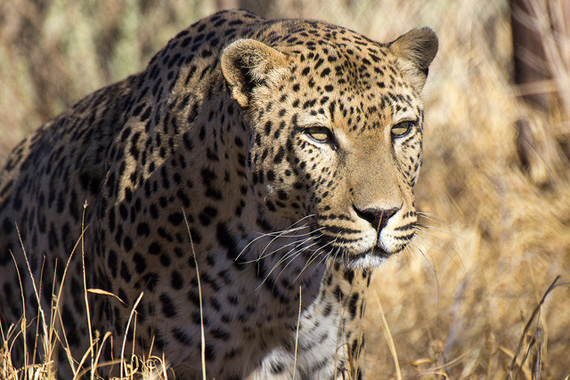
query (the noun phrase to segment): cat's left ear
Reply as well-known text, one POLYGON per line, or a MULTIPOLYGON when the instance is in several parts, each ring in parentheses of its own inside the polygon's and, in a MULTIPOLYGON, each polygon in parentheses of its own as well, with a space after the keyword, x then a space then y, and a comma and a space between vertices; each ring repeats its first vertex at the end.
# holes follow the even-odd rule
POLYGON ((423 89, 428 73, 429 66, 435 57, 438 49, 438 40, 437 36, 433 30, 427 27, 412 29, 412 30, 396 39, 388 45, 393 54, 396 55, 401 63, 401 69, 408 74, 413 86, 415 90, 419 92, 423 89))

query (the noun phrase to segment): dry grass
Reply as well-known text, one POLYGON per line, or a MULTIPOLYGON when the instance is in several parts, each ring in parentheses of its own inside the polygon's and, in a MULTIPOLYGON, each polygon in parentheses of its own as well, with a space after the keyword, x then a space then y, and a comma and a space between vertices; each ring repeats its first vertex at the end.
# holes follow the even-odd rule
MULTIPOLYGON (((168 363, 164 358, 152 355, 152 344, 148 355, 134 355, 134 346, 131 355, 125 352, 126 335, 123 339, 121 354, 118 359, 108 362, 102 360, 103 346, 114 344, 112 334, 107 331, 103 336, 92 328, 89 311, 88 294, 92 293, 106 296, 119 297, 103 290, 87 288, 85 274, 85 249, 83 236, 85 229, 83 214, 82 225, 82 232, 66 264, 61 280, 54 284, 54 289, 58 289, 52 296, 51 310, 45 310, 40 301, 41 295, 35 280, 23 244, 22 248, 27 266, 28 273, 20 273, 16 264, 21 289, 24 275, 30 277, 38 307, 36 321, 35 342, 26 342, 27 330, 34 325, 26 317, 26 301, 22 295, 23 314, 18 327, 14 324, 4 322, 0 327, 0 334, 2 345, 0 349, 0 379, 7 380, 27 379, 32 380, 56 380, 57 352, 60 346, 69 363, 70 375, 74 379, 88 378, 94 380, 99 380, 98 370, 105 367, 118 364, 120 368, 120 376, 110 379, 129 380, 168 380, 168 363), (67 340, 61 312, 60 303, 68 269, 75 252, 81 250, 83 274, 83 291, 91 345, 86 352, 71 352, 67 340), (14 346, 18 347, 23 340, 24 362, 22 368, 13 365, 12 354, 14 346), (43 356, 39 362, 34 361, 40 351, 43 356), (5 333, 3 329, 4 325, 10 325, 5 333), (37 334, 39 330, 43 331, 41 335, 37 334), (33 352, 26 351, 33 347, 33 352)), ((129 331, 131 321, 134 326, 132 330, 136 335, 136 309, 144 293, 142 292, 132 307, 131 316, 125 330, 129 331)))
MULTIPOLYGON (((423 227, 411 250, 391 261, 375 275, 366 316, 368 378, 394 378, 561 379, 570 375, 570 198, 568 153, 570 125, 563 105, 570 104, 568 87, 570 39, 562 39, 538 24, 548 51, 548 64, 554 74, 553 81, 515 89, 510 81, 512 48, 507 0, 431 0, 423 2, 403 2, 396 0, 362 2, 282 0, 271 12, 271 16, 298 16, 322 19, 349 27, 380 41, 388 40, 416 25, 430 25, 440 36, 440 50, 432 67, 425 93, 426 113, 425 162, 416 193, 418 209, 423 211, 423 227), (529 109, 517 96, 524 92, 556 90, 560 105, 546 114, 529 109), (522 171, 516 145, 516 120, 528 119, 535 145, 527 169, 522 171), (541 300, 558 274, 558 285, 541 300)), ((102 2, 46 1, 43 10, 32 0, 9 0, 0 3, 0 162, 7 156, 9 149, 41 123, 92 90, 143 68, 149 56, 185 25, 215 10, 215 3, 203 1, 140 2, 132 0, 102 2)), ((7 364, 9 350, 4 342, 0 366, 0 378, 15 378, 7 364)), ((46 369, 39 363, 27 370, 40 373, 46 369)))

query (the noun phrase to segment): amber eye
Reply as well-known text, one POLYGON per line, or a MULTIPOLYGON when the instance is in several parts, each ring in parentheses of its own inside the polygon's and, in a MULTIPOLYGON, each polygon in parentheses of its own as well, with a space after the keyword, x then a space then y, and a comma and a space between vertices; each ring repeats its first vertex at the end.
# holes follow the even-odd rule
POLYGON ((305 133, 313 140, 319 143, 327 143, 334 144, 334 136, 331 130, 325 127, 319 126, 313 126, 315 127, 310 127, 305 130, 305 133))
POLYGON ((415 122, 409 121, 404 121, 393 126, 391 130, 391 133, 393 137, 402 137, 406 135, 406 134, 410 132, 415 122))

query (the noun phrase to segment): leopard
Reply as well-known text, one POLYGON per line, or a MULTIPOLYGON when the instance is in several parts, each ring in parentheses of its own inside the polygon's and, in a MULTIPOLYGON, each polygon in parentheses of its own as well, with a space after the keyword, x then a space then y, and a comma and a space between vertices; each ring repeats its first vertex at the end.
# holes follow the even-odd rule
MULTIPOLYGON (((379 43, 347 28, 320 21, 300 19, 266 19, 246 10, 225 10, 199 20, 175 36, 150 61, 146 69, 90 94, 50 121, 14 148, 0 175, 0 321, 5 332, 11 326, 32 341, 50 310, 54 310, 60 346, 72 352, 87 352, 93 337, 112 332, 116 344, 104 344, 103 355, 110 360, 122 359, 122 352, 148 353, 152 349, 161 353, 178 378, 252 379, 363 379, 364 334, 362 325, 368 287, 374 270, 407 247, 419 227, 413 194, 422 162, 424 108, 421 94, 438 47, 438 36, 428 27, 416 28, 388 43, 379 43), (22 317, 30 326, 22 330, 22 317)), ((63 379, 66 374, 60 349, 58 372, 63 379)), ((118 363, 105 372, 116 373, 118 363)))

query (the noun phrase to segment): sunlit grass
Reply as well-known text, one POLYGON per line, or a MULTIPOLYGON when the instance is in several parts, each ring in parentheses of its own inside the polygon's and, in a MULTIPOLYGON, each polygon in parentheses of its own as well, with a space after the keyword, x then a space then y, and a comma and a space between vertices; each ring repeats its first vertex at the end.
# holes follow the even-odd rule
MULTIPOLYGON (((152 344, 148 355, 138 355, 125 353, 126 333, 123 339, 120 358, 111 362, 102 361, 102 352, 105 345, 113 345, 113 335, 108 331, 101 337, 101 332, 93 329, 91 323, 88 300, 89 293, 101 296, 111 296, 120 300, 118 296, 99 289, 87 289, 85 274, 85 251, 83 235, 85 228, 83 214, 82 223, 82 233, 70 255, 61 279, 59 280, 58 291, 52 295, 51 310, 45 310, 40 301, 41 297, 23 246, 22 254, 25 259, 27 272, 21 274, 15 264, 15 269, 20 280, 20 289, 25 279, 21 277, 29 275, 38 307, 38 314, 35 319, 37 327, 35 342, 26 342, 27 330, 33 325, 26 317, 26 301, 22 293, 23 314, 20 321, 11 324, 4 322, 0 328, 2 343, 0 350, 0 379, 11 380, 27 379, 32 380, 55 380, 64 371, 71 374, 73 379, 83 379, 100 380, 99 369, 116 364, 120 364, 120 376, 110 379, 131 380, 137 379, 160 380, 167 380, 169 371, 165 358, 152 355, 152 344), (61 313, 62 296, 68 269, 77 249, 81 250, 83 274, 83 290, 90 345, 86 352, 71 352, 66 336, 61 313), (65 369, 58 367, 63 361, 57 362, 55 354, 60 346, 63 350, 70 368, 65 369), (12 359, 13 349, 22 349, 24 361, 21 366, 16 366, 12 359), (9 326, 6 332, 2 328, 5 324, 9 326), (28 352, 29 347, 33 347, 33 352, 28 352), (42 335, 38 334, 37 330, 42 330, 42 335)), ((144 293, 142 292, 132 308, 131 316, 125 330, 129 332, 131 321, 134 325, 132 331, 136 336, 136 308, 144 293)))

